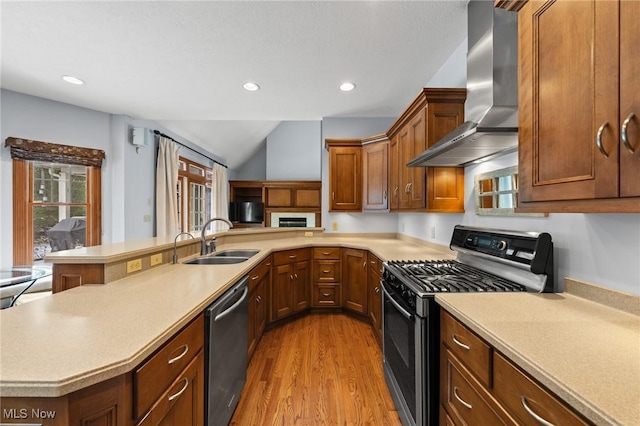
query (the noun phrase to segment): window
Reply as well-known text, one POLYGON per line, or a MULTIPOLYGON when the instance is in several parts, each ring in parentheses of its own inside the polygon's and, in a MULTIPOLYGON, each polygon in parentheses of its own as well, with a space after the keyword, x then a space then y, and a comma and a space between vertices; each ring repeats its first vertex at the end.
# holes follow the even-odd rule
POLYGON ((211 215, 211 210, 213 175, 212 170, 202 165, 180 157, 179 162, 179 179, 177 188, 178 202, 178 218, 180 225, 180 230, 190 232, 200 232, 205 222, 211 215))
POLYGON ((7 138, 7 145, 11 147, 13 162, 13 257, 14 265, 28 265, 42 261, 47 253, 74 248, 101 244, 101 163, 104 156, 104 151, 12 138, 7 138))
POLYGON ((547 216, 542 213, 516 213, 515 209, 518 207, 518 166, 511 167, 494 171, 476 175, 474 179, 475 183, 475 196, 476 214, 481 215, 512 216, 547 216))

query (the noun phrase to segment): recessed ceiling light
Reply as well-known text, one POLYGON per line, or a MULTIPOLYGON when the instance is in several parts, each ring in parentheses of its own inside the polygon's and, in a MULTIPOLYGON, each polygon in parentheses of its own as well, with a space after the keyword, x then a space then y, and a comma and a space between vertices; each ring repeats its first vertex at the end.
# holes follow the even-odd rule
POLYGON ((350 82, 343 82, 339 87, 340 90, 346 92, 348 92, 354 90, 356 86, 354 83, 350 82))
POLYGON ((243 84, 243 88, 248 91, 256 91, 260 90, 260 86, 256 83, 252 82, 247 82, 243 84))
POLYGON ((71 84, 78 85, 83 85, 84 83, 84 81, 76 77, 67 75, 63 75, 62 78, 65 81, 71 84))

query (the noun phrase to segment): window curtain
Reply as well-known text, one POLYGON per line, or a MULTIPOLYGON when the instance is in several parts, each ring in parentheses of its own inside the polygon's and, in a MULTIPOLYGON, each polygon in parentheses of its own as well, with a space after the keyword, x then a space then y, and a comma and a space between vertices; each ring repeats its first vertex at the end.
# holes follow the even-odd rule
POLYGON ((156 175, 156 236, 174 236, 179 232, 177 188, 179 164, 179 156, 178 152, 180 147, 169 139, 161 136, 159 140, 159 146, 156 175))
MULTIPOLYGON (((229 218, 228 211, 229 200, 228 193, 228 172, 226 167, 214 162, 213 168, 214 178, 212 196, 212 209, 213 217, 228 219, 229 218)), ((228 225, 220 221, 216 221, 211 224, 216 232, 228 229, 228 225)))

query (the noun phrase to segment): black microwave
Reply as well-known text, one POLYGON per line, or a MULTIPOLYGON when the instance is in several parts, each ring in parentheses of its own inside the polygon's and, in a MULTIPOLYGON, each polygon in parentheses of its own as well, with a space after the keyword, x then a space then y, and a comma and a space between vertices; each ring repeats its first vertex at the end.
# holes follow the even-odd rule
POLYGON ((230 221, 240 223, 262 223, 264 218, 264 204, 260 202, 230 202, 229 209, 229 217, 230 221))

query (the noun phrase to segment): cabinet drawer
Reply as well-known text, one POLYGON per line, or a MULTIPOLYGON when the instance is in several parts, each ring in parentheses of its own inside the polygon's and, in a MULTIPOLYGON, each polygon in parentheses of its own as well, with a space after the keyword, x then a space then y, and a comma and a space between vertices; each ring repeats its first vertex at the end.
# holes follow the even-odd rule
POLYGON ((340 281, 340 260, 314 260, 314 282, 318 283, 322 283, 326 282, 335 283, 340 281))
POLYGON ((471 371, 485 386, 491 387, 491 348, 483 341, 445 311, 442 311, 441 334, 441 339, 451 350, 471 371))
POLYGON ((273 255, 274 257, 274 265, 277 266, 311 259, 311 249, 295 249, 293 250, 288 250, 277 252, 273 255))
POLYGON ((535 417, 555 425, 584 425, 588 424, 575 414, 554 396, 533 381, 498 353, 494 352, 493 358, 494 368, 494 384, 493 391, 495 395, 518 420, 520 424, 538 426, 544 423, 535 417))
POLYGON ((381 260, 376 256, 370 253, 369 254, 369 264, 371 271, 375 273, 380 276, 382 276, 383 270, 383 265, 381 260))
POLYGON ((507 421, 495 412, 500 411, 504 417, 504 412, 498 408, 497 404, 482 386, 446 347, 442 346, 441 349, 444 355, 441 362, 441 403, 450 415, 458 424, 469 425, 500 425, 513 424, 507 421))
POLYGON ((336 247, 318 247, 313 249, 313 255, 314 259, 325 259, 340 260, 340 248, 336 247))
POLYGON ((201 315, 181 331, 162 347, 149 359, 133 372, 134 415, 137 417, 146 412, 161 395, 177 378, 190 362, 203 347, 204 341, 204 317, 201 315))
POLYGON ((340 285, 319 285, 313 285, 313 300, 312 302, 314 307, 340 307, 340 285))
POLYGON ((272 260, 271 255, 265 259, 249 273, 249 292, 251 293, 264 276, 269 272, 272 265, 272 260))

